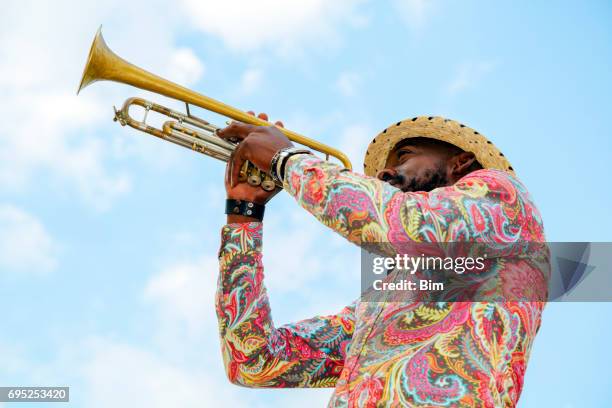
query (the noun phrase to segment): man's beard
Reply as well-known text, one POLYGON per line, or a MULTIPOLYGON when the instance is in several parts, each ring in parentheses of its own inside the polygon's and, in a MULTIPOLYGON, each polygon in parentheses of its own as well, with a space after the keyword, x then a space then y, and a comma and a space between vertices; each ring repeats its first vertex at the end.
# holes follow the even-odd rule
POLYGON ((405 192, 410 192, 423 191, 428 192, 436 188, 443 187, 448 185, 448 180, 446 170, 446 166, 444 162, 440 161, 435 168, 424 171, 423 177, 418 178, 414 176, 408 178, 403 175, 398 173, 397 175, 388 181, 405 192))

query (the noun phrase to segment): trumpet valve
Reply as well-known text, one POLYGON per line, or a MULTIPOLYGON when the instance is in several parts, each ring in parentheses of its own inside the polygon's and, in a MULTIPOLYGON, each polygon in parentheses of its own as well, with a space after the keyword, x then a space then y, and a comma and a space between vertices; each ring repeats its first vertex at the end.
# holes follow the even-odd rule
POLYGON ((261 185, 262 181, 261 173, 258 168, 251 164, 249 166, 247 183, 253 186, 257 186, 261 185))
POLYGON ((247 181, 248 176, 248 172, 249 162, 244 162, 239 172, 238 180, 241 182, 247 181))
POLYGON ((276 188, 276 184, 275 183, 270 176, 266 174, 264 177, 264 178, 261 183, 261 186, 263 190, 268 191, 272 191, 276 188))
POLYGON ((257 186, 261 185, 261 177, 257 174, 250 174, 247 180, 248 184, 252 185, 253 186, 257 186))

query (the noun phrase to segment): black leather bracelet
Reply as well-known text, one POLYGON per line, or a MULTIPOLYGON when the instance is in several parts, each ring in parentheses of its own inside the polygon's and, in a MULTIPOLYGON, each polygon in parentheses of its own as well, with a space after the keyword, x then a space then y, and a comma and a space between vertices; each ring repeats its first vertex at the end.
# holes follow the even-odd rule
POLYGON ((257 219, 258 221, 262 221, 264 216, 265 209, 265 205, 260 204, 244 200, 227 199, 226 202, 225 214, 241 215, 251 217, 257 219))

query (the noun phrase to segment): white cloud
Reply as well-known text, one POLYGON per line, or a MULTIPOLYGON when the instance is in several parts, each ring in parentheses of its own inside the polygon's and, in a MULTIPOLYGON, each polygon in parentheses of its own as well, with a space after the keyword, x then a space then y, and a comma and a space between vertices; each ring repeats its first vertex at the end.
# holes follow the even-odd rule
POLYGON ((194 261, 178 262, 162 269, 159 273, 150 279, 145 288, 144 293, 145 300, 155 305, 160 315, 161 320, 167 324, 173 322, 185 327, 190 333, 199 333, 203 330, 208 330, 212 327, 216 330, 216 322, 214 312, 214 297, 219 266, 218 261, 214 256, 207 256, 194 261))
POLYGON ((435 8, 435 0, 393 0, 393 4, 399 15, 409 28, 416 32, 421 31, 429 19, 435 8))
MULTIPOLYGON (((172 406, 181 407, 245 407, 262 408, 270 406, 272 400, 275 406, 290 406, 298 408, 324 405, 329 400, 332 389, 292 389, 268 391, 260 389, 247 389, 231 384, 226 378, 221 362, 221 355, 218 343, 209 341, 216 336, 210 331, 197 348, 185 350, 183 342, 179 340, 174 344, 174 348, 183 350, 187 358, 180 361, 159 350, 150 350, 146 348, 106 337, 97 336, 80 343, 77 350, 72 349, 70 353, 79 355, 83 358, 74 362, 77 366, 71 366, 71 371, 78 373, 84 384, 77 388, 75 384, 70 385, 79 391, 78 397, 86 407, 105 407, 128 408, 142 406, 155 408, 172 406)), ((64 363, 60 369, 64 372, 67 368, 64 363)))
POLYGON ((363 161, 367 147, 376 134, 367 125, 361 124, 353 124, 348 126, 342 131, 339 146, 341 151, 342 151, 348 156, 352 163, 354 170, 360 173, 363 173, 363 161))
POLYGON ((335 83, 335 88, 343 95, 348 97, 353 96, 357 93, 362 81, 361 75, 354 72, 342 72, 339 76, 335 83))
POLYGON ((174 51, 170 58, 169 77, 173 79, 174 82, 181 84, 192 84, 196 82, 201 78, 205 71, 205 66, 194 53, 190 48, 179 48, 174 51))
POLYGON ((20 209, 11 205, 0 204, 0 272, 13 272, 38 274, 52 272, 57 266, 57 256, 58 246, 42 224, 35 217, 20 209))
POLYGON ((25 348, 22 344, 9 343, 0 339, 0 353, 3 357, 3 373, 12 376, 17 377, 19 374, 27 369, 27 354, 25 348))
POLYGON ((304 288, 308 283, 319 281, 328 272, 325 253, 331 248, 320 248, 320 228, 307 218, 306 213, 292 216, 288 214, 282 218, 282 223, 272 219, 266 223, 265 236, 265 264, 266 286, 276 293, 290 293, 300 288, 304 288), (316 252, 317 256, 313 256, 316 252))
POLYGON ((222 377, 212 377, 206 373, 206 366, 194 364, 187 366, 171 361, 159 353, 150 351, 124 343, 103 338, 96 338, 91 341, 89 359, 84 365, 83 373, 86 384, 84 392, 85 407, 135 407, 140 406, 153 407, 201 407, 205 406, 216 407, 225 406, 244 407, 249 405, 248 401, 238 399, 235 395, 237 389, 222 377))
POLYGON ((112 39, 121 38, 125 40, 116 44, 120 52, 151 70, 188 85, 198 80, 205 68, 191 50, 174 46, 176 20, 173 6, 164 8, 161 1, 148 2, 141 0, 127 3, 117 0, 100 3, 91 1, 79 2, 62 0, 51 3, 39 1, 9 2, 3 8, 3 23, 0 27, 0 43, 4 56, 0 64, 0 91, 3 95, 0 105, 0 109, 8 120, 2 122, 6 125, 0 132, 0 189, 11 191, 27 190, 44 176, 43 180, 70 186, 78 192, 84 201, 98 209, 108 208, 116 197, 129 191, 131 187, 130 177, 125 170, 109 167, 108 162, 116 158, 113 137, 121 130, 110 121, 111 104, 122 99, 129 88, 122 86, 95 86, 81 93, 78 99, 75 94, 87 51, 95 30, 99 23, 113 17, 106 34, 112 39), (151 52, 151 44, 155 44, 155 52, 151 52))
POLYGON ((460 64, 457 68, 454 76, 446 88, 446 92, 450 97, 474 85, 495 67, 496 63, 489 61, 483 61, 475 62, 467 62, 460 64))
POLYGON ((256 50, 266 47, 285 53, 296 53, 304 44, 314 44, 327 46, 339 37, 339 26, 346 25, 360 26, 364 24, 364 19, 357 11, 357 7, 364 0, 338 0, 334 1, 318 0, 304 0, 296 2, 277 0, 263 0, 259 1, 231 0, 222 1, 208 0, 181 0, 186 14, 194 26, 205 32, 220 37, 228 47, 237 50, 256 50))
POLYGON ((242 75, 240 81, 240 86, 239 93, 246 95, 250 94, 259 89, 263 79, 263 72, 261 69, 251 68, 245 71, 242 75))

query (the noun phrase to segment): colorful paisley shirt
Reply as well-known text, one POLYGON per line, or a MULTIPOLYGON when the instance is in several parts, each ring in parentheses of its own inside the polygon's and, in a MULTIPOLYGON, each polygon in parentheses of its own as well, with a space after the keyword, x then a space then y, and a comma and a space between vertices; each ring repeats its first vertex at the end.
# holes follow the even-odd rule
MULTIPOLYGON (((219 255, 220 271, 216 301, 223 359, 231 383, 249 387, 335 387, 329 407, 513 407, 518 401, 532 344, 540 325, 544 302, 451 302, 445 303, 355 302, 334 315, 320 316, 279 327, 274 325, 266 292, 262 260, 262 223, 224 225, 219 255)), ((349 171, 311 155, 295 155, 288 160, 284 189, 321 222, 357 245, 373 242, 449 242, 458 240, 501 244, 522 241, 545 241, 541 218, 524 186, 510 174, 495 170, 480 170, 470 173, 453 185, 428 192, 405 193, 387 183, 349 171)), ((499 269, 520 269, 526 285, 539 285, 537 270, 504 262, 499 269)))

